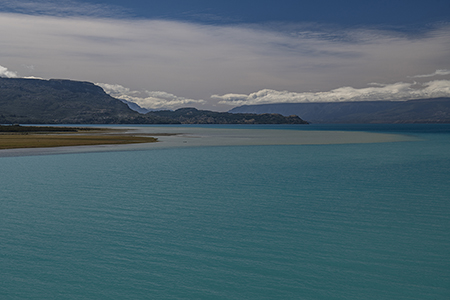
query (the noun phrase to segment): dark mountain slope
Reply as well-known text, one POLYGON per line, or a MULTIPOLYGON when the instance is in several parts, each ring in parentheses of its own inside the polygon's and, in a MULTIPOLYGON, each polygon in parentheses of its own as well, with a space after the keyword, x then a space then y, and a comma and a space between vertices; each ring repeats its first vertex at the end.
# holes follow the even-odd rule
POLYGON ((144 116, 128 108, 126 104, 106 94, 103 89, 91 83, 66 80, 40 80, 34 79, 0 78, 0 123, 7 123, 54 124, 58 123, 73 124, 88 124, 141 123, 173 123, 173 121, 157 117, 152 118, 144 116))

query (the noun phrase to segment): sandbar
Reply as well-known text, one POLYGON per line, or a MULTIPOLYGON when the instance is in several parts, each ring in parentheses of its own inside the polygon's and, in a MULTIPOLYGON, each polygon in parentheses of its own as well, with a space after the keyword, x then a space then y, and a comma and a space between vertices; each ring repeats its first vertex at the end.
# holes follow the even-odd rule
POLYGON ((335 131, 313 130, 296 130, 260 129, 240 129, 218 128, 192 127, 175 127, 166 126, 162 127, 144 127, 134 128, 134 132, 139 134, 156 135, 160 133, 171 134, 174 135, 161 136, 157 138, 159 142, 151 145, 140 145, 137 147, 165 148, 170 147, 191 147, 214 146, 235 146, 268 145, 314 145, 337 144, 370 143, 379 143, 409 141, 416 140, 416 138, 406 135, 357 131, 335 131))

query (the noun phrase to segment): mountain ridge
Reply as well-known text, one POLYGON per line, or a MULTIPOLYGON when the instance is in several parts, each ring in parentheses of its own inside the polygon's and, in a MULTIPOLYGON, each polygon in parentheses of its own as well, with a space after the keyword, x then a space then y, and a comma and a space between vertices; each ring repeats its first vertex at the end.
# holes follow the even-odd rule
POLYGON ((19 78, 0 78, 0 124, 304 124, 308 123, 297 117, 285 117, 279 114, 236 114, 205 111, 189 108, 172 111, 152 111, 142 114, 129 108, 130 104, 110 96, 100 87, 90 82, 61 79, 52 79, 48 80, 19 78))
POLYGON ((250 105, 246 105, 233 108, 228 112, 235 113, 278 113, 284 115, 289 115, 294 114, 311 123, 450 123, 450 98, 442 97, 443 98, 418 99, 403 101, 376 101, 342 102, 302 103, 285 103, 250 105))

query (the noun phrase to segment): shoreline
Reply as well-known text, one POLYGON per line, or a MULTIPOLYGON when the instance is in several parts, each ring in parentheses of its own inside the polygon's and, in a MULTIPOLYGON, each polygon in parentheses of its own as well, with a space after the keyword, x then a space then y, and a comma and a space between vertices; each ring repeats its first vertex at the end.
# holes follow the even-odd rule
MULTIPOLYGON (((55 138, 68 136, 66 140, 71 140, 71 144, 48 145, 37 147, 20 147, 0 150, 0 157, 72 153, 101 152, 108 151, 128 151, 175 148, 223 146, 247 146, 282 145, 320 145, 341 144, 374 143, 417 141, 416 137, 401 134, 381 133, 358 131, 287 130, 265 129, 243 129, 164 126, 135 127, 131 125, 117 128, 106 127, 96 128, 97 132, 87 133, 55 134, 47 135, 55 138), (87 143, 81 143, 82 137, 92 140, 87 143)), ((44 137, 45 135, 38 134, 34 135, 29 134, 24 136, 44 137)))
POLYGON ((74 135, 66 134, 28 134, 24 135, 10 134, 5 135, 0 135, 0 150, 16 149, 39 148, 68 147, 66 146, 88 146, 111 145, 131 144, 140 143, 154 143, 158 141, 158 139, 153 137, 139 136, 119 134, 112 134, 104 135, 94 134, 96 135, 86 134, 81 135, 73 134, 74 135))
POLYGON ((121 129, 101 128, 73 127, 38 126, 0 125, 0 150, 22 149, 33 148, 46 148, 78 146, 120 145, 123 144, 146 143, 153 143, 158 141, 157 138, 144 135, 125 134, 121 129))

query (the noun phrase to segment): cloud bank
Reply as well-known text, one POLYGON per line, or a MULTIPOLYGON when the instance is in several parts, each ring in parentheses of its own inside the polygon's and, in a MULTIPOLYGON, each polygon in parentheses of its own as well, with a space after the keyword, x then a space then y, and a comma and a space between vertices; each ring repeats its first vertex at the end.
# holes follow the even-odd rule
MULTIPOLYGON (((24 77, 59 78, 105 83, 109 83, 108 92, 119 98, 135 102, 147 108, 176 108, 189 105, 204 109, 227 110, 230 104, 282 101, 334 101, 376 99, 381 100, 393 95, 398 99, 410 95, 446 93, 445 80, 450 80, 450 25, 443 24, 416 35, 372 28, 341 28, 302 24, 230 25, 210 25, 164 20, 143 20, 90 16, 74 17, 69 12, 75 9, 72 1, 63 1, 60 13, 52 6, 56 1, 44 1, 54 13, 31 15, 15 13, 0 13, 0 64, 24 77), (434 76, 442 76, 442 81, 425 81, 434 76), (418 83, 405 83, 415 74, 426 74, 413 76, 418 83), (386 84, 367 87, 371 82, 381 82, 386 84)), ((24 2, 0 0, 0 4, 7 4, 17 12, 27 3, 31 5, 33 1, 24 2)), ((22 10, 39 10, 37 6, 22 10)), ((101 6, 91 10, 103 10, 101 6)))
POLYGON ((440 75, 441 76, 450 75, 450 70, 444 69, 440 69, 438 70, 437 70, 433 73, 429 74, 421 75, 412 76, 412 78, 423 78, 432 77, 440 75))
POLYGON ((186 98, 177 96, 166 92, 158 91, 147 91, 141 92, 137 91, 133 91, 128 88, 115 84, 116 85, 101 83, 97 83, 97 85, 103 88, 105 92, 118 99, 121 99, 138 104, 141 107, 148 109, 154 109, 158 110, 167 109, 173 109, 181 107, 191 106, 197 104, 203 104, 206 102, 203 100, 188 99, 186 98))
POLYGON ((337 102, 360 101, 379 101, 383 100, 394 101, 398 101, 414 99, 436 98, 443 97, 450 97, 450 80, 437 80, 421 84, 415 83, 401 83, 389 84, 357 89, 352 87, 343 87, 325 92, 317 92, 313 93, 309 92, 301 93, 264 89, 254 93, 248 94, 237 94, 213 95, 212 98, 219 99, 221 104, 235 105, 247 105, 277 103, 294 103, 317 102, 337 102))
POLYGON ((0 77, 13 78, 19 77, 18 76, 16 72, 9 71, 6 67, 0 66, 0 77))

